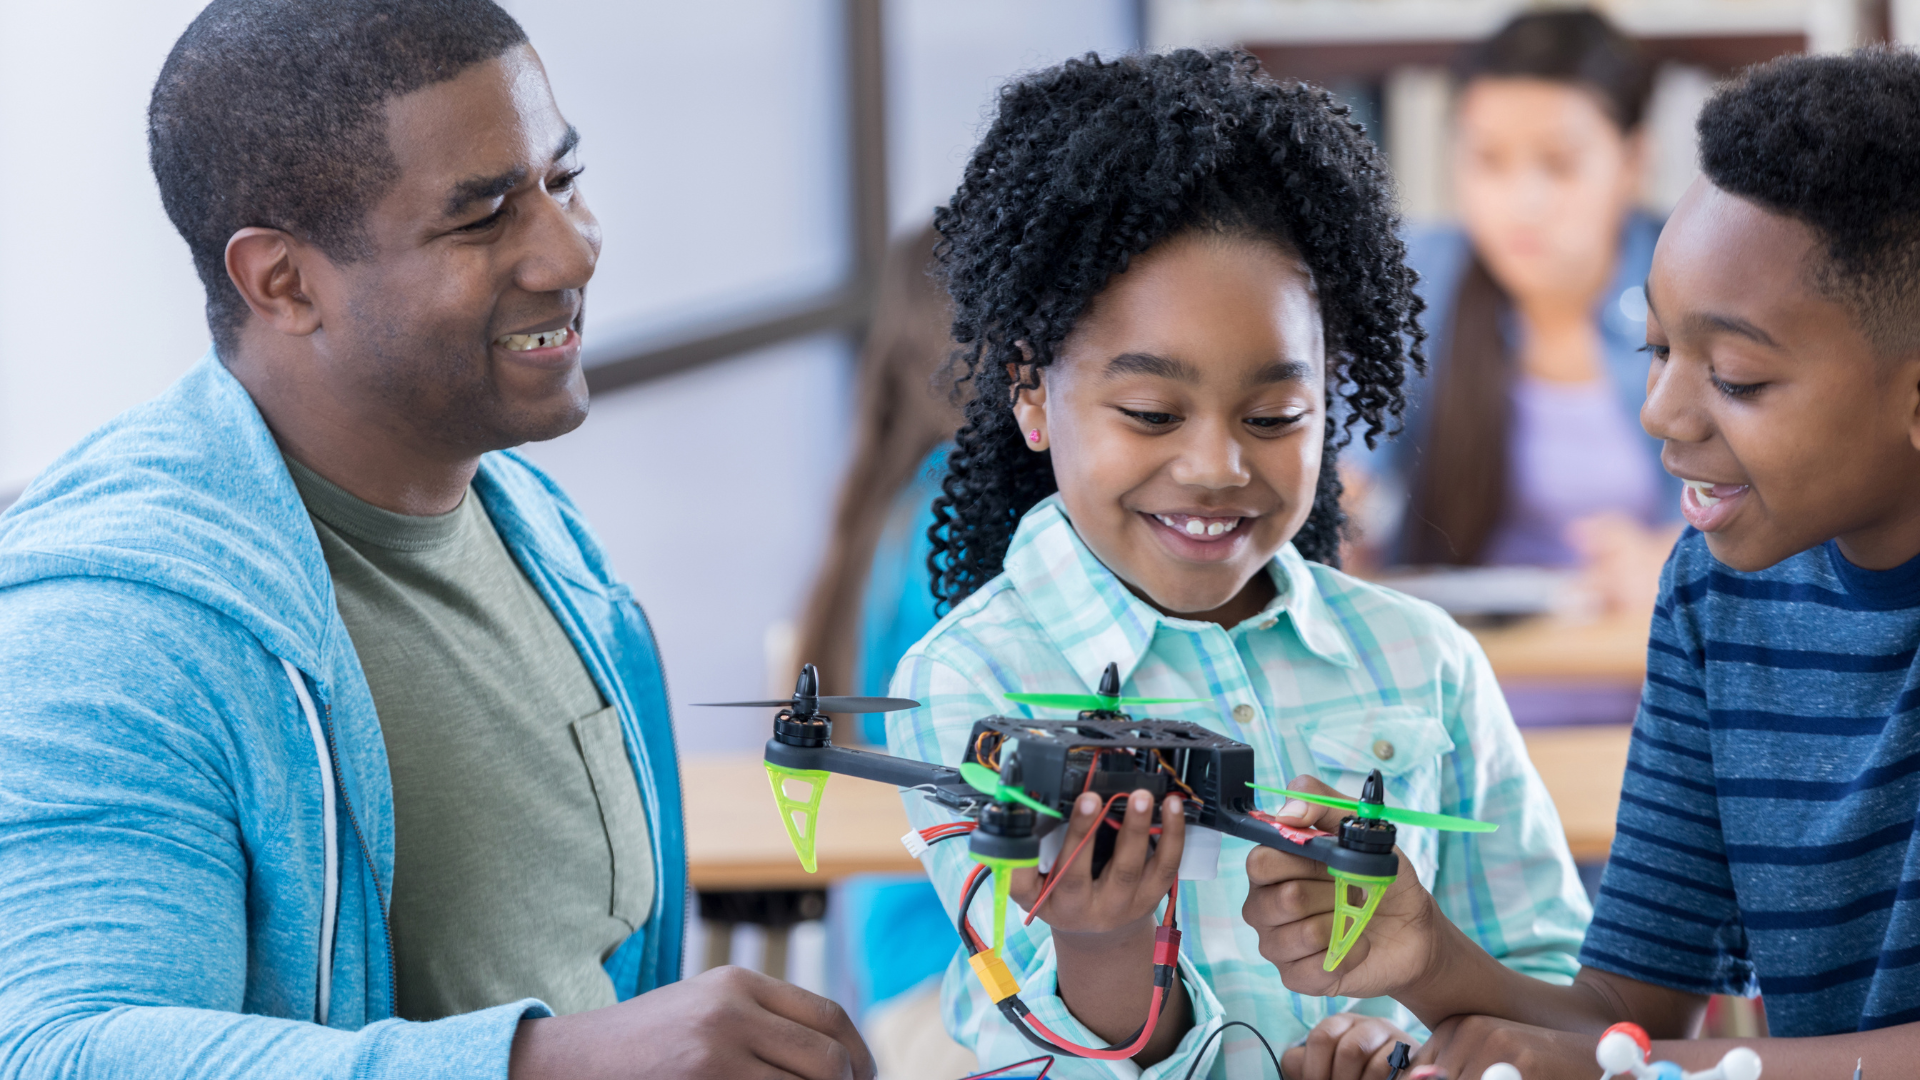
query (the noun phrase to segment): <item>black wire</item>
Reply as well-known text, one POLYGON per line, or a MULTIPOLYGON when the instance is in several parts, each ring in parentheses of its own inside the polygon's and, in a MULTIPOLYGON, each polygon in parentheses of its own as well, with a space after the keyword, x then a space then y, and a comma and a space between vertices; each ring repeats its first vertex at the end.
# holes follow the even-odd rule
POLYGON ((1281 1080, 1285 1080, 1285 1075, 1281 1068, 1279 1058, 1264 1035, 1249 1023, 1230 1019, 1208 1035, 1199 1047, 1193 1062, 1183 1080, 1192 1080, 1200 1064, 1204 1060, 1208 1046, 1229 1028, 1235 1026, 1244 1027, 1256 1037, 1267 1052, 1272 1063, 1277 1077, 1281 1080))

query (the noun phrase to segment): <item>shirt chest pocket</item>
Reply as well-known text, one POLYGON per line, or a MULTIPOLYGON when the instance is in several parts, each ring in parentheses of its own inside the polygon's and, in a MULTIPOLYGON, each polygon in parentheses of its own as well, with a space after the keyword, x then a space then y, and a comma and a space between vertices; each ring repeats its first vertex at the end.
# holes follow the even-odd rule
MULTIPOLYGON (((1371 709, 1347 711, 1317 717, 1299 728, 1309 751, 1312 772, 1321 780, 1350 797, 1356 797, 1367 774, 1376 768, 1382 773, 1388 804, 1426 811, 1439 811, 1444 758, 1456 748, 1442 724, 1424 709, 1408 706, 1384 706, 1371 709)), ((1429 861, 1434 835, 1431 829, 1400 829, 1399 844, 1418 863, 1429 861)))
POLYGON ((654 899, 653 855, 647 817, 627 754, 617 709, 610 706, 573 723, 573 730, 590 779, 610 852, 612 871, 612 888, 608 912, 636 929, 648 922, 654 899))

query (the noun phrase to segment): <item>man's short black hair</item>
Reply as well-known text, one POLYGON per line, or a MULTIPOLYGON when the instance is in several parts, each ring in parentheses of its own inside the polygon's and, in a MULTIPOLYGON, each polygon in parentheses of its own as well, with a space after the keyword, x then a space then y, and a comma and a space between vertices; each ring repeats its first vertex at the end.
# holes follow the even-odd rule
POLYGON ((1853 308, 1861 328, 1879 351, 1890 354, 1920 348, 1920 54, 1892 47, 1873 47, 1842 56, 1793 56, 1751 68, 1715 94, 1700 114, 1701 161, 1706 176, 1718 188, 1808 224, 1825 244, 1825 264, 1815 267, 1815 280, 1823 291, 1853 308))
POLYGON ((399 173, 386 138, 385 102, 449 79, 528 40, 518 23, 491 0, 213 0, 189 25, 170 52, 155 85, 149 109, 150 159, 165 209, 188 245, 207 294, 208 323, 219 351, 227 357, 249 309, 225 273, 224 249, 235 231, 252 226, 278 228, 313 244, 339 263, 365 255, 364 215, 399 173))

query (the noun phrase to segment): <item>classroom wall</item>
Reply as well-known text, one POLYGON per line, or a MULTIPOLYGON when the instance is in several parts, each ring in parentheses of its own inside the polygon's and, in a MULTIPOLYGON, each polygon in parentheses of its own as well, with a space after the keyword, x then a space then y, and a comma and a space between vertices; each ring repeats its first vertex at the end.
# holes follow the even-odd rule
POLYGON ((145 111, 151 85, 171 43, 202 5, 198 0, 144 0, 114 5, 110 18, 94 3, 0 3, 0 40, 13 46, 0 70, 0 256, 0 415, 0 506, 76 439, 116 414, 162 390, 208 348, 200 290, 185 246, 167 222, 146 164, 145 111))

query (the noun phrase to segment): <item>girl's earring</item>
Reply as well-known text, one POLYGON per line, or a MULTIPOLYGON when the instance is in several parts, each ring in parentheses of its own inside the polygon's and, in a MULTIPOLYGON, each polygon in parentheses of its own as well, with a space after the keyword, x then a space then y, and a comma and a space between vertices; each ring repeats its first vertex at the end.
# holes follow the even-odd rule
POLYGON ((1040 433, 1038 429, 1032 429, 1028 435, 1028 440, 1030 443, 1037 444, 1040 439, 1040 433))

